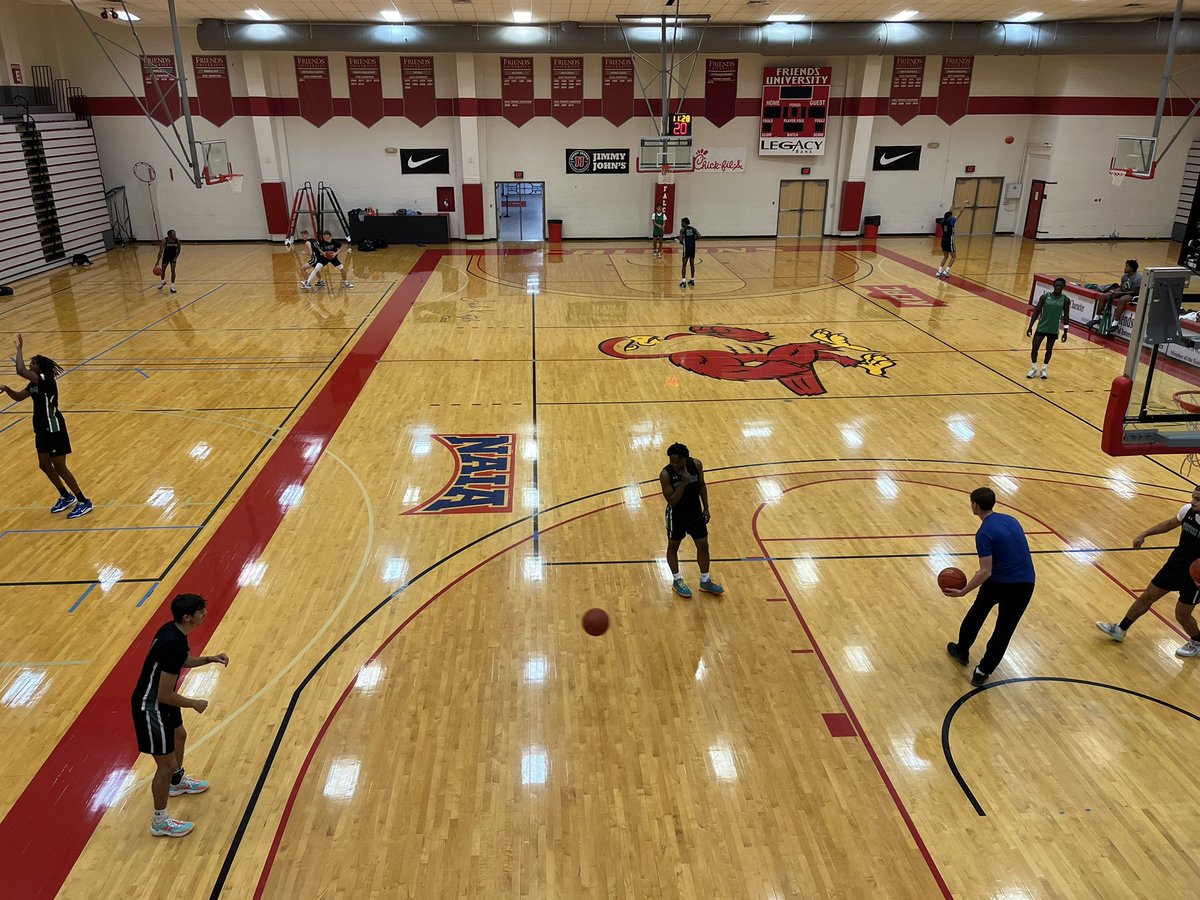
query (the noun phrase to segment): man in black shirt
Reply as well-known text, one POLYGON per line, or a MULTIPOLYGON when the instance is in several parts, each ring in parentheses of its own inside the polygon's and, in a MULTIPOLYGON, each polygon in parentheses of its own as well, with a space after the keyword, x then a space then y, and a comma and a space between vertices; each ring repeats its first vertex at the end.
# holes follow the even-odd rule
POLYGON ((194 822, 174 820, 167 815, 168 796, 203 793, 209 788, 208 782, 188 777, 183 768, 184 748, 187 735, 182 722, 181 707, 188 707, 204 714, 208 700, 187 698, 177 692, 181 671, 215 663, 228 666, 228 656, 222 652, 213 656, 195 657, 191 655, 187 635, 206 618, 206 601, 197 594, 179 594, 171 602, 173 621, 162 626, 157 632, 149 650, 131 698, 133 719, 139 751, 153 756, 157 767, 152 782, 154 810, 150 831, 155 836, 183 837, 193 829, 194 822))
POLYGON ((1127 631, 1137 619, 1146 613, 1155 602, 1170 592, 1177 591, 1179 595, 1175 611, 1176 620, 1190 639, 1174 652, 1177 657, 1190 658, 1200 655, 1200 631, 1194 614, 1198 601, 1198 586, 1189 573, 1190 565, 1200 558, 1200 486, 1193 491, 1190 502, 1182 506, 1174 516, 1144 531, 1135 538, 1132 545, 1134 549, 1141 549, 1146 537, 1168 533, 1178 527, 1181 531, 1178 544, 1149 585, 1133 603, 1120 623, 1096 622, 1097 627, 1118 642, 1123 641, 1127 631))
POLYGON ((27 368, 23 359, 23 337, 18 333, 15 345, 15 372, 30 383, 22 390, 17 392, 5 385, 0 385, 0 390, 16 401, 33 397, 33 425, 36 449, 40 468, 60 493, 60 499, 51 507, 51 513, 57 514, 69 508, 68 518, 74 519, 92 512, 93 504, 83 493, 65 460, 72 450, 64 418, 58 408, 58 393, 57 380, 64 370, 48 356, 36 355, 31 358, 27 368))
POLYGON ((700 590, 717 595, 724 594, 724 588, 711 580, 709 572, 710 562, 707 527, 710 517, 707 490, 703 477, 703 467, 699 459, 690 458, 688 447, 680 443, 674 443, 668 449, 669 464, 660 471, 660 485, 666 502, 667 560, 672 573, 674 591, 682 597, 689 598, 693 595, 681 576, 678 555, 679 546, 686 534, 694 539, 701 574, 700 590))
POLYGON ((695 265, 696 239, 702 236, 696 228, 690 225, 690 219, 684 216, 681 220, 681 227, 677 240, 682 244, 684 249, 681 267, 681 277, 680 288, 688 285, 695 286, 695 265), (688 271, 689 262, 691 275, 690 279, 684 280, 688 271))
POLYGON ((343 263, 338 257, 342 244, 332 238, 331 232, 323 231, 320 240, 316 242, 316 265, 305 281, 301 283, 301 288, 306 290, 324 267, 333 267, 342 273, 343 287, 352 288, 353 284, 347 280, 347 274, 343 263))

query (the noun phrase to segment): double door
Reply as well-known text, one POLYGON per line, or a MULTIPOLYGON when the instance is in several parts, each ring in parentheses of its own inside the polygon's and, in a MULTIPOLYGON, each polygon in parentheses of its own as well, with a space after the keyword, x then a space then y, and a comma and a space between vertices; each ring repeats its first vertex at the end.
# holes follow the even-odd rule
POLYGON ((777 238, 823 237, 824 230, 828 185, 828 180, 807 179, 780 181, 777 224, 777 238))
POLYGON ((990 235, 995 233, 996 225, 1003 186, 1003 177, 980 177, 976 178, 956 178, 952 207, 958 214, 955 232, 960 235, 985 234, 990 235))

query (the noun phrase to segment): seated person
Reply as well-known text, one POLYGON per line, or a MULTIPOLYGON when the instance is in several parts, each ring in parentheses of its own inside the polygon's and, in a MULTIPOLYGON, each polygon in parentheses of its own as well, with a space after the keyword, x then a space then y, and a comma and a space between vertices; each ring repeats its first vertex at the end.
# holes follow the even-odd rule
POLYGON ((1138 260, 1129 259, 1125 261, 1123 274, 1120 282, 1109 285, 1103 292, 1100 299, 1101 304, 1099 315, 1088 324, 1106 336, 1111 334, 1127 307, 1136 305, 1141 285, 1142 277, 1138 270, 1138 260))

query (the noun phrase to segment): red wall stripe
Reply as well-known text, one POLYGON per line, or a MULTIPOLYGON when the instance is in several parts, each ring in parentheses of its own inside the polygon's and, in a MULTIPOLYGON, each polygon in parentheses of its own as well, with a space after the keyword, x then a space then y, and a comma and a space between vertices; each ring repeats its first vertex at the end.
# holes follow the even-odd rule
MULTIPOLYGON (((969 100, 969 115, 1120 116, 1154 116, 1157 100, 1153 97, 1068 96, 1064 97, 1010 96, 976 96, 969 100)), ((235 116, 262 116, 299 117, 299 100, 293 97, 233 97, 235 116)), ((436 106, 438 117, 502 117, 501 98, 438 98, 436 106)), ((830 116, 886 116, 889 101, 886 96, 830 99, 830 116)), ((89 106, 93 116, 134 116, 143 114, 136 99, 128 96, 89 97, 89 106)), ((735 113, 738 118, 758 118, 762 102, 756 96, 736 100, 735 113)), ((1182 118, 1191 111, 1192 104, 1184 98, 1170 98, 1163 114, 1182 118)), ((649 106, 641 99, 635 101, 632 114, 635 119, 659 115, 660 101, 652 100, 649 106)), ((384 98, 385 116, 399 118, 404 116, 403 98, 384 98)), ((601 99, 593 98, 584 100, 584 117, 601 119, 601 99)), ((703 97, 684 101, 683 110, 699 117, 705 113, 703 97)), ((937 96, 920 98, 920 116, 936 115, 937 96)), ((333 98, 336 117, 350 117, 349 98, 333 98)), ((535 115, 550 118, 551 99, 535 99, 535 115)), ((195 98, 191 98, 192 112, 199 115, 195 98)))

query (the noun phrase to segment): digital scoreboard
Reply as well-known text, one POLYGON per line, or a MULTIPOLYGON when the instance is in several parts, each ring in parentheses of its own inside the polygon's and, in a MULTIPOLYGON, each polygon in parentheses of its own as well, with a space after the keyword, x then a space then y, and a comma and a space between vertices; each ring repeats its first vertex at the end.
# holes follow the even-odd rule
POLYGON ((671 113, 669 126, 670 124, 669 136, 674 137, 692 137, 692 115, 687 113, 671 113))
POLYGON ((763 80, 759 155, 786 155, 803 156, 824 155, 831 77, 831 67, 764 67, 763 80))

